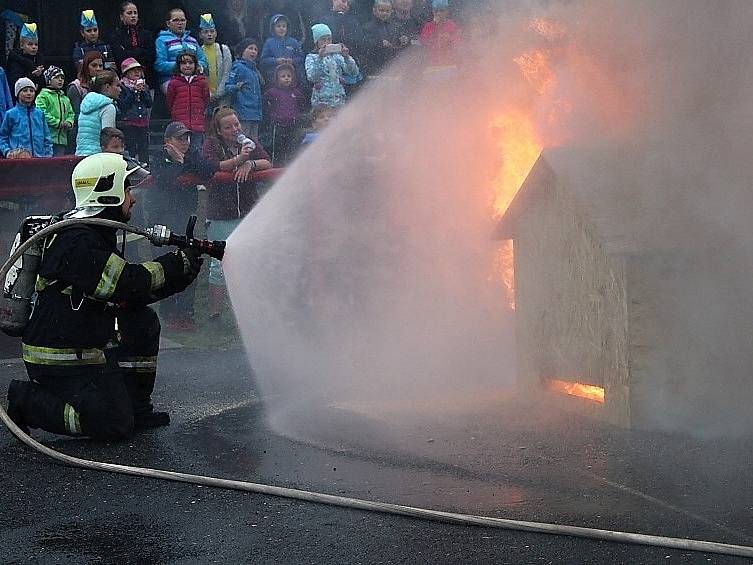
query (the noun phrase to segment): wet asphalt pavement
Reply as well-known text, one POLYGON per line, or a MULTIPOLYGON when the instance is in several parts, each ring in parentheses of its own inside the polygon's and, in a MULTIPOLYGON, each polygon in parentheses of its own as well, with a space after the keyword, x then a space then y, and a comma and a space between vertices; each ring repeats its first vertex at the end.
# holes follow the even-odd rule
MULTIPOLYGON (((55 437, 36 431, 33 436, 59 451, 89 459, 278 485, 359 498, 475 514, 753 545, 753 495, 749 440, 701 441, 680 437, 624 431, 550 410, 526 407, 504 395, 457 399, 445 405, 434 399, 422 407, 333 406, 325 408, 329 425, 313 427, 306 416, 297 414, 287 422, 298 432, 286 437, 269 429, 242 350, 174 350, 162 351, 155 401, 172 412, 172 426, 139 434, 123 444, 55 437)), ((28 450, 5 430, 0 437, 3 474, 0 520, 0 560, 4 563, 495 563, 525 564, 570 563, 747 563, 751 560, 708 554, 475 527, 449 525, 258 495, 64 467, 28 450)), ((1 362, 0 387, 25 374, 21 364, 1 362)))

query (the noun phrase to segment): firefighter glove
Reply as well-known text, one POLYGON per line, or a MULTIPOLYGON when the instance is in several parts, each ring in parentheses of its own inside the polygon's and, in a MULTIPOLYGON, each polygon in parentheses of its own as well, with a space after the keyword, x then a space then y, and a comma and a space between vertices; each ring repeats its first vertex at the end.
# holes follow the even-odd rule
POLYGON ((183 274, 187 276, 190 280, 194 280, 200 272, 203 261, 200 251, 190 247, 189 248, 183 249, 176 252, 183 262, 183 274))

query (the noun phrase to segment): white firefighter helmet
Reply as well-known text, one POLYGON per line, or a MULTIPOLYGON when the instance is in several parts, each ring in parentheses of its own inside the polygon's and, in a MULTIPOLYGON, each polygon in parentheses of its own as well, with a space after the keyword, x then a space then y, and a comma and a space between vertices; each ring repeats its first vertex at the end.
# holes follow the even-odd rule
POLYGON ((150 174, 136 162, 126 158, 116 153, 98 153, 86 157, 76 165, 72 174, 71 181, 76 203, 75 209, 68 213, 65 217, 91 217, 101 212, 105 207, 121 205, 125 199, 125 189, 139 184, 150 174))

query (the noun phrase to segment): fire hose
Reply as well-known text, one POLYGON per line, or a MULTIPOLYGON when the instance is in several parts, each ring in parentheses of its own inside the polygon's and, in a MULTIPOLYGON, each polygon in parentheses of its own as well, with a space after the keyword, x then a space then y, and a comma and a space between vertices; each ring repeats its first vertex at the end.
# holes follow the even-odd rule
MULTIPOLYGON (((561 535, 599 540, 746 557, 753 558, 753 547, 716 542, 591 528, 568 525, 506 519, 442 511, 353 498, 257 483, 96 461, 71 456, 52 449, 38 442, 22 431, 10 418, 5 408, 0 404, 0 419, 14 436, 31 449, 61 463, 78 468, 172 481, 281 497, 304 501, 446 523, 477 526, 537 533, 561 535)), ((33 235, 18 247, 0 269, 0 280, 4 280, 9 269, 35 241, 73 224, 101 225, 120 229, 146 237, 156 245, 170 244, 188 246, 191 240, 176 235, 171 243, 169 232, 132 226, 110 220, 95 218, 65 220, 52 224, 33 235)))

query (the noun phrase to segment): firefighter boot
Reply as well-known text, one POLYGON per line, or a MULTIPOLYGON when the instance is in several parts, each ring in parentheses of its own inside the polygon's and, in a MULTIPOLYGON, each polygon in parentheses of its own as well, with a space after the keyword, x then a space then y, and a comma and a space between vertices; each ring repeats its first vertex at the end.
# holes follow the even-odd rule
POLYGON ((27 399, 31 383, 27 381, 14 380, 10 383, 7 396, 8 400, 8 404, 7 413, 10 418, 25 434, 29 435, 29 428, 26 422, 25 414, 26 410, 27 399))
POLYGON ((141 373, 133 371, 126 371, 124 374, 124 380, 133 405, 134 421, 134 428, 138 430, 170 425, 170 417, 168 412, 154 411, 151 396, 156 378, 156 373, 141 373))
POLYGON ((11 380, 8 392, 8 416, 28 435, 28 428, 39 428, 56 434, 75 435, 82 435, 78 413, 75 409, 49 390, 35 382, 27 381, 11 380))

